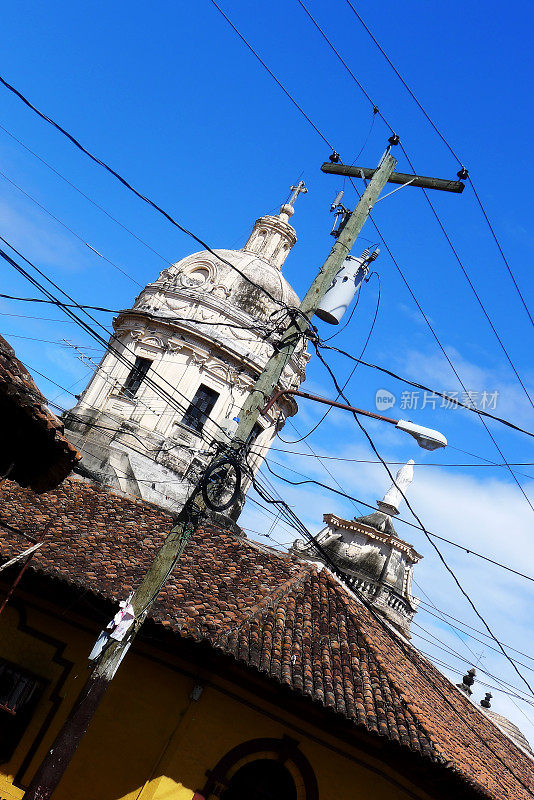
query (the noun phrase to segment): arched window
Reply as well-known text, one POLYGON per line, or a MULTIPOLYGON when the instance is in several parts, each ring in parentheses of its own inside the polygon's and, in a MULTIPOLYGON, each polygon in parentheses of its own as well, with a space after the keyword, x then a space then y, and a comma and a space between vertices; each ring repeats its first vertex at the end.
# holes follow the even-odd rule
POLYGON ((201 793, 204 800, 318 800, 318 789, 316 779, 311 765, 299 748, 299 743, 287 735, 279 739, 271 738, 261 738, 248 741, 236 746, 221 759, 214 769, 207 771, 208 779, 201 793))
POLYGON ((291 774, 288 769, 277 761, 270 759, 256 759, 239 768, 230 780, 228 787, 220 796, 220 800, 297 800, 297 793, 295 783, 291 774))

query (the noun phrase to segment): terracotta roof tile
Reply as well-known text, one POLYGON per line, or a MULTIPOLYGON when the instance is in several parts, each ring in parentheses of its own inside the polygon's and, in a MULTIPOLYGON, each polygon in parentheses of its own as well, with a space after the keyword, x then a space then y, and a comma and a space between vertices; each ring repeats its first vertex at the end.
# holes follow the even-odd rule
POLYGON ((0 418, 2 422, 2 450, 0 454, 0 474, 5 474, 8 470, 11 478, 24 486, 29 486, 36 492, 46 491, 58 485, 72 470, 80 456, 63 434, 63 426, 59 419, 49 411, 46 400, 38 389, 26 368, 16 357, 13 348, 0 335, 0 418))
MULTIPOLYGON (((154 607, 151 618, 180 636, 204 642, 355 723, 454 771, 471 787, 495 800, 505 797, 521 800, 532 797, 534 786, 534 762, 510 741, 501 731, 412 646, 382 626, 329 571, 290 556, 272 552, 224 531, 206 526, 195 533, 154 607)), ((45 545, 34 557, 33 568, 71 583, 77 582, 114 601, 122 598, 138 582, 173 523, 170 515, 154 506, 117 495, 104 488, 70 478, 50 494, 36 500, 42 509, 38 519, 28 491, 8 482, 4 487, 0 521, 0 553, 6 559, 20 546, 1 522, 32 533, 51 523, 45 545)))

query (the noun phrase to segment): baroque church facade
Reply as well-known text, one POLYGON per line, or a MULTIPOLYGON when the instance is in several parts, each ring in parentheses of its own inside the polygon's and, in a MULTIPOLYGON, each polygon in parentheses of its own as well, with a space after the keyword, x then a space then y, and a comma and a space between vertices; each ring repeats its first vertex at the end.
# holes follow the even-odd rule
MULTIPOLYGON (((297 239, 295 230, 288 222, 294 211, 292 203, 305 187, 301 181, 277 216, 266 215, 257 220, 242 250, 200 251, 163 270, 157 279, 142 290, 131 308, 122 311, 113 321, 114 332, 107 351, 76 406, 64 417, 68 436, 82 454, 81 466, 87 476, 135 496, 175 510, 184 502, 218 441, 229 441, 243 402, 273 351, 267 334, 288 322, 286 309, 298 307, 300 300, 282 274, 282 267, 297 239)), ((280 399, 259 422, 250 436, 248 461, 253 473, 257 471, 276 434, 298 407, 289 395, 280 399)), ((287 364, 278 388, 297 389, 303 381, 309 356, 303 344, 287 364)))

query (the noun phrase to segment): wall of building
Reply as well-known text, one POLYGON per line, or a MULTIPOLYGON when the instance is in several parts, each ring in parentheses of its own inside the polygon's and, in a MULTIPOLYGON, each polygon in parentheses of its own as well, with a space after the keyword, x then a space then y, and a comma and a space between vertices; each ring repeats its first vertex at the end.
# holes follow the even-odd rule
MULTIPOLYGON (((254 739, 269 739, 276 743, 289 741, 299 757, 289 756, 286 763, 298 786, 298 800, 315 800, 305 791, 299 759, 309 764, 318 788, 318 798, 327 799, 429 800, 428 796, 380 760, 379 751, 376 758, 339 740, 321 727, 286 709, 288 701, 265 699, 258 680, 256 690, 243 682, 218 676, 198 662, 185 661, 144 645, 128 654, 64 778, 54 796, 55 800, 189 800, 206 789, 209 773, 232 748, 239 748, 254 739)), ((27 783, 65 718, 87 676, 87 657, 99 627, 73 618, 68 609, 54 608, 28 598, 7 609, 0 618, 0 656, 44 678, 48 682, 32 719, 10 763, 0 765, 0 800, 19 800, 23 795, 22 783, 27 783)), ((277 747, 264 749, 262 757, 278 759, 277 747)), ((260 756, 248 753, 232 768, 260 756)), ((207 800, 217 797, 217 792, 208 792, 207 800)))

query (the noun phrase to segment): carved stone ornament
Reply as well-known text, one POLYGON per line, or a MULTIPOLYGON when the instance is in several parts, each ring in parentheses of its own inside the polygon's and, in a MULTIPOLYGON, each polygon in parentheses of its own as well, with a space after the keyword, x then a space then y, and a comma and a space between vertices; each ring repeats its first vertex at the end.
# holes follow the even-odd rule
POLYGON ((130 337, 135 341, 141 344, 159 349, 163 349, 165 344, 164 340, 156 335, 154 331, 147 331, 139 328, 138 330, 130 331, 130 337))
POLYGON ((212 289, 216 276, 216 269, 214 264, 209 261, 197 261, 188 265, 176 275, 176 284, 188 288, 207 287, 209 284, 212 289))

